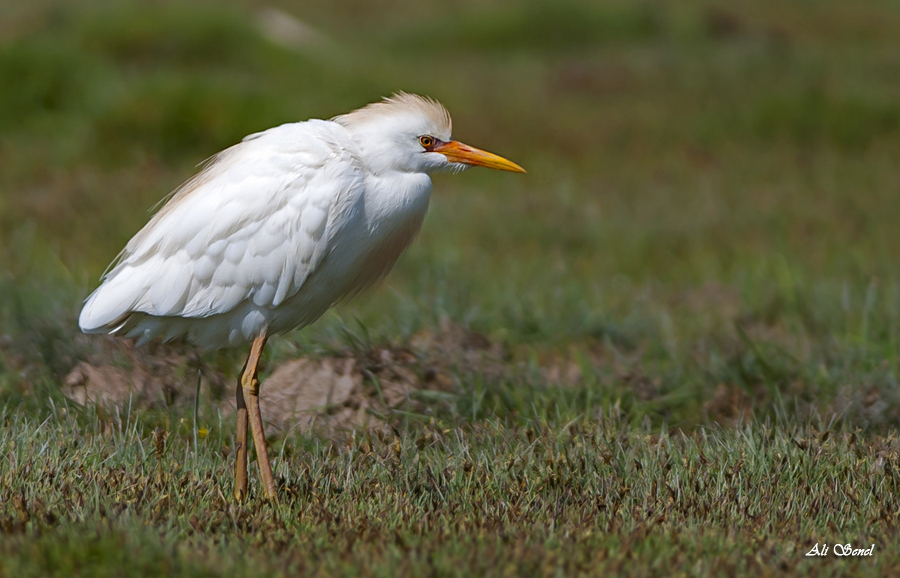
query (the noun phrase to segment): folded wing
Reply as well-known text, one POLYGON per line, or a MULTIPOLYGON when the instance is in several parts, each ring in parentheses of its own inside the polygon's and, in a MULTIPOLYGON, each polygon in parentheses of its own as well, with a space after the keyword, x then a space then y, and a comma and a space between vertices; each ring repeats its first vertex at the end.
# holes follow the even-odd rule
POLYGON ((185 184, 129 243, 98 289, 86 301, 79 320, 83 332, 118 332, 134 314, 162 317, 203 318, 225 313, 250 302, 261 308, 275 308, 297 292, 327 253, 333 239, 361 191, 364 177, 361 167, 348 151, 353 149, 334 122, 310 121, 277 127, 250 137, 216 156, 201 173, 185 184))

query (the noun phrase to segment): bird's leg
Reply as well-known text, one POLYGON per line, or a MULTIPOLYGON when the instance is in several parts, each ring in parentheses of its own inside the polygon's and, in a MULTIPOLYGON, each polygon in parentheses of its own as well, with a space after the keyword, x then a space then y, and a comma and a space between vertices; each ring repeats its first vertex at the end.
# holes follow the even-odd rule
POLYGON ((276 499, 276 490, 266 445, 259 403, 259 382, 257 378, 257 369, 267 337, 265 332, 253 341, 250 356, 247 362, 247 366, 241 377, 242 382, 243 396, 246 402, 249 423, 256 449, 260 473, 267 498, 276 499))
POLYGON ((237 502, 242 502, 247 495, 248 487, 247 469, 248 455, 247 441, 248 413, 243 394, 243 375, 247 368, 246 363, 237 381, 236 388, 236 397, 237 419, 235 475, 234 497, 237 502))

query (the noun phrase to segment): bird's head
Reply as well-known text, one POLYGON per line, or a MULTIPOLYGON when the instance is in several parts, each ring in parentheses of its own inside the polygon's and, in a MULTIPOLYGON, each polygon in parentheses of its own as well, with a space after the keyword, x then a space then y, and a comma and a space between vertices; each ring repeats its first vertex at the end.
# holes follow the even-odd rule
POLYGON ((400 92, 384 100, 332 119, 347 128, 360 148, 363 159, 371 170, 377 173, 394 171, 424 173, 443 171, 459 171, 471 166, 482 166, 495 169, 525 173, 524 169, 515 163, 489 152, 452 140, 452 125, 450 115, 438 101, 416 95, 400 92))

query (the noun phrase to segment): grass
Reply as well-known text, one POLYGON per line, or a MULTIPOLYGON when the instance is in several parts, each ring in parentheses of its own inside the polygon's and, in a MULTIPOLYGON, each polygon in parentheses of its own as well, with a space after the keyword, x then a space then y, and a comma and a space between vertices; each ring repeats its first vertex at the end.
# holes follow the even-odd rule
POLYGON ((897 439, 786 425, 758 424, 693 433, 636 431, 612 417, 576 420, 561 428, 535 422, 528 428, 486 419, 466 428, 401 427, 395 436, 352 435, 340 442, 293 435, 275 444, 282 499, 276 504, 255 501, 236 507, 220 481, 229 477, 228 438, 208 435, 195 450, 187 436, 143 435, 141 421, 109 420, 60 408, 42 424, 8 413, 2 444, 7 463, 2 479, 5 492, 1 570, 8 575, 91 574, 243 575, 252 569, 263 574, 463 575, 468 574, 651 574, 689 566, 694 574, 811 572, 824 575, 887 571, 897 564, 897 439), (876 547, 876 558, 839 561, 803 557, 815 542, 847 543, 876 547))
POLYGON ((624 1, 389 3, 278 2, 316 33, 280 32, 250 3, 47 2, 13 2, 0 26, 0 85, 0 136, 0 405, 5 426, 0 434, 0 575, 317 573, 330 575, 509 574, 889 574, 896 562, 897 356, 900 327, 899 243, 900 78, 896 73, 900 12, 892 2, 691 2, 674 5, 624 1), (435 177, 435 195, 422 235, 380 289, 329 314, 311 327, 270 342, 266 372, 297 356, 356 358, 370 373, 365 390, 378 394, 377 352, 411 351, 410 371, 420 388, 404 405, 379 416, 380 429, 274 435, 283 498, 277 505, 229 503, 231 421, 217 413, 224 389, 203 398, 200 416, 210 434, 194 448, 192 394, 198 367, 212 384, 229 384, 243 352, 199 352, 184 344, 141 352, 78 334, 75 321, 80 302, 156 201, 192 174, 195 164, 245 135, 285 121, 332 116, 401 88, 441 99, 454 115, 455 137, 512 158, 530 171, 522 177, 485 171, 435 177), (78 362, 151 370, 186 393, 174 402, 80 408, 62 395, 60 386, 78 362), (419 348, 422 336, 439 335, 447 325, 464 327, 490 346, 491 359, 473 364, 468 351, 419 348), (802 557, 815 542, 876 544, 875 557, 856 560, 802 557), (164 455, 156 456, 154 431, 168 432, 164 455), (182 361, 150 367, 154 351, 182 361))

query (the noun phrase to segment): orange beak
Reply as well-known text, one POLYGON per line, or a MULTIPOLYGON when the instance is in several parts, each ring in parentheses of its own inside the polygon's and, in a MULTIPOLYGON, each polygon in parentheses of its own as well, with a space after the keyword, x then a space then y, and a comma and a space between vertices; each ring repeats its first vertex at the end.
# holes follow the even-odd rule
POLYGON ((497 155, 462 143, 458 141, 452 141, 444 143, 440 143, 432 149, 432 152, 438 152, 444 155, 450 161, 475 166, 481 166, 489 168, 514 172, 524 173, 526 172, 522 167, 515 163, 497 155))

